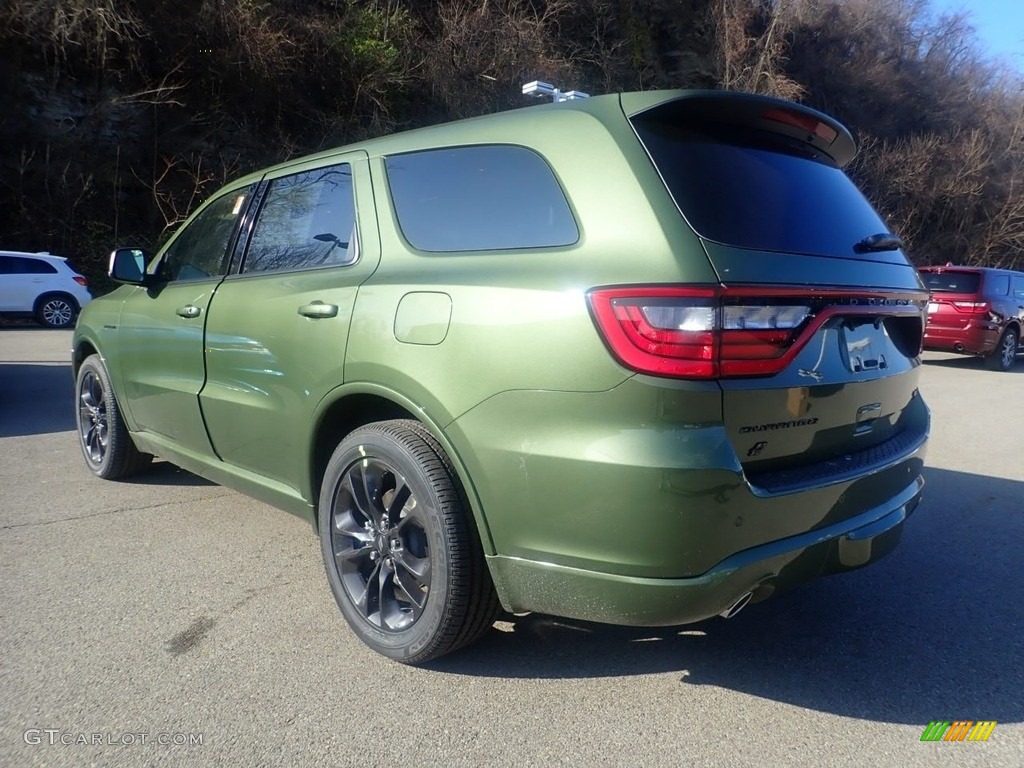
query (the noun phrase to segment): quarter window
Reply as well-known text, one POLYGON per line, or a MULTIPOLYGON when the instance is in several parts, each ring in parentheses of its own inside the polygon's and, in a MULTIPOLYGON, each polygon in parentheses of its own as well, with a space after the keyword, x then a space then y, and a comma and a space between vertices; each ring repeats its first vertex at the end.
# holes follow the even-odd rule
POLYGON ((1024 300, 1024 276, 1019 277, 1014 276, 1012 281, 1013 297, 1019 300, 1024 300))
POLYGON ((259 214, 243 268, 243 273, 302 269, 325 266, 351 264, 356 258, 355 214, 351 167, 347 164, 341 164, 272 180, 259 214))
POLYGON ((1009 294, 1010 280, 1010 275, 990 275, 988 280, 986 280, 986 292, 994 296, 1005 296, 1009 294))
POLYGON ((386 159, 387 176, 401 231, 410 245, 422 251, 449 252, 531 248, 571 245, 579 240, 579 232, 565 197, 547 163, 537 154, 520 146, 491 145, 433 150, 392 156, 386 159))
POLYGON ((240 218, 248 202, 252 187, 231 192, 213 201, 190 222, 185 227, 170 244, 154 267, 163 278, 172 281, 203 280, 223 274, 226 262, 225 255, 240 218))

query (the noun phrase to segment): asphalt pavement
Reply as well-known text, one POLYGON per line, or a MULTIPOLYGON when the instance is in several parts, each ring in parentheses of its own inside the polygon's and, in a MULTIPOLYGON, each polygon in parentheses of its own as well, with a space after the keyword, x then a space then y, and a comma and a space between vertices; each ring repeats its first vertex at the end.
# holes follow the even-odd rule
POLYGON ((68 332, 21 327, 0 332, 0 766, 551 766, 1003 766, 1024 766, 1024 359, 1009 373, 988 372, 976 360, 927 353, 920 387, 934 414, 924 498, 895 553, 865 570, 823 580, 749 608, 734 618, 669 629, 629 629, 531 615, 498 624, 481 643, 423 669, 408 668, 374 654, 355 639, 338 612, 327 585, 316 539, 308 523, 161 462, 131 482, 104 482, 88 473, 75 440, 68 332), (997 721, 988 742, 920 742, 925 726, 936 720, 997 721))

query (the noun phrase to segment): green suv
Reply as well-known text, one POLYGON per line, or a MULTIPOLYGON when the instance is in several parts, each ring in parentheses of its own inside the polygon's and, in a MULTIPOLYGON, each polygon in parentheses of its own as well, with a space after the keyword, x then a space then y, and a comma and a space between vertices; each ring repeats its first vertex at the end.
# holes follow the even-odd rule
POLYGON ((354 632, 374 650, 408 664, 428 661, 481 637, 503 609, 630 625, 677 625, 725 615, 813 577, 863 566, 890 551, 919 499, 930 414, 917 389, 927 293, 887 228, 841 169, 857 151, 849 132, 828 116, 788 102, 728 92, 664 91, 613 95, 539 106, 395 135, 296 160, 238 180, 205 202, 155 257, 127 248, 111 254, 111 276, 125 285, 86 306, 78 323, 73 348, 78 426, 84 456, 93 473, 111 480, 143 469, 154 455, 307 519, 318 531, 333 595, 354 632))

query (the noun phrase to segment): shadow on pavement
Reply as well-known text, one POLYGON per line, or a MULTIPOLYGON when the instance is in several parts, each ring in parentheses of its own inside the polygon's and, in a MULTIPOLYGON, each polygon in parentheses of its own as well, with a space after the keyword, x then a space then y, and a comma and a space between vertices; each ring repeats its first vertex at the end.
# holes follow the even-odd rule
POLYGON ((74 399, 74 387, 70 363, 37 364, 31 363, 0 363, 0 437, 27 436, 75 430, 74 399))
POLYGON ((147 469, 136 475, 116 481, 122 483, 139 485, 196 487, 205 486, 213 486, 217 484, 181 468, 169 462, 158 459, 147 469))
POLYGON ((696 625, 673 628, 623 628, 531 615, 500 624, 482 642, 432 665, 435 670, 466 675, 552 679, 625 676, 678 672, 681 686, 716 686, 805 708, 869 720, 923 725, 935 719, 1024 722, 1024 615, 1019 598, 1024 591, 1024 483, 929 468, 925 500, 906 525, 902 544, 887 558, 863 570, 822 580, 748 608, 732 620, 715 619, 696 625))
MULTIPOLYGON (((986 370, 986 364, 983 358, 972 356, 956 356, 945 358, 924 359, 924 365, 966 370, 986 370)), ((1024 374, 1024 356, 1018 355, 1015 365, 1005 372, 1001 371, 991 371, 1003 375, 1009 373, 1024 374)))

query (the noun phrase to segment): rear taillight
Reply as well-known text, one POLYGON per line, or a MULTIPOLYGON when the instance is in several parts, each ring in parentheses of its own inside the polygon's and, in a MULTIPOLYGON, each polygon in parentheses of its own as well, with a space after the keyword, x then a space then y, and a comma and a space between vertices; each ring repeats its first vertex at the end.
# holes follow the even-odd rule
POLYGON ((88 283, 86 277, 79 275, 73 276, 73 280, 80 285, 87 288, 88 283))
POLYGON ((951 305, 958 311, 970 314, 983 314, 988 312, 990 307, 989 302, 957 301, 953 301, 951 305))
POLYGON ((835 315, 892 315, 915 316, 920 324, 924 321, 920 298, 889 299, 838 290, 810 292, 805 288, 699 286, 683 287, 600 288, 590 292, 589 301, 597 326, 614 356, 624 365, 641 373, 682 378, 707 379, 722 377, 770 375, 782 370, 824 322, 835 315))

